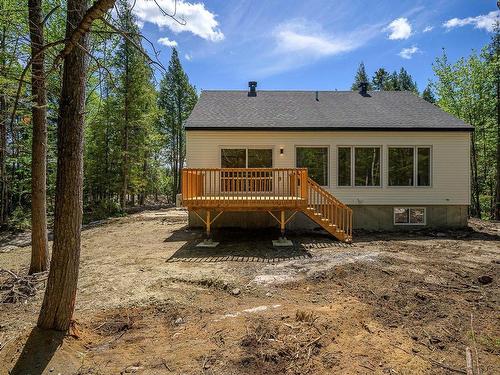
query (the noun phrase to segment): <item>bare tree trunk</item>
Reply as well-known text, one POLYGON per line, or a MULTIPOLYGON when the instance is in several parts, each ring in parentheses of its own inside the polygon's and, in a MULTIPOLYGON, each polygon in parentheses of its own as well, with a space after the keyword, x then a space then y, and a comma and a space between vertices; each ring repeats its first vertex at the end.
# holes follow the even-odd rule
POLYGON ((497 77, 496 87, 497 89, 496 101, 497 117, 497 136, 496 165, 496 198, 494 216, 495 220, 500 220, 500 78, 497 77))
MULTIPOLYGON (((0 225, 7 225, 8 213, 7 176, 6 164, 7 150, 7 125, 8 119, 6 94, 2 88, 2 92, 0 92, 0 225)), ((7 31, 5 26, 3 26, 0 42, 0 72, 4 73, 6 70, 6 55, 5 51, 6 47, 6 37, 7 31)))
POLYGON ((129 96, 129 60, 128 41, 125 41, 125 74, 124 97, 124 125, 122 137, 122 185, 120 203, 121 209, 124 210, 126 205, 128 188, 129 157, 129 96))
MULTIPOLYGON (((38 326, 45 329, 52 329, 64 331, 69 329, 74 309, 77 287, 80 252, 80 240, 82 216, 83 152, 85 87, 86 81, 87 59, 84 49, 88 49, 88 33, 79 37, 77 43, 83 48, 73 48, 64 58, 64 64, 58 123, 58 155, 56 187, 54 234, 54 242, 46 291, 38 320, 38 326)), ((87 9, 87 1, 75 0, 67 0, 67 11, 66 37, 69 38, 73 31, 83 18, 87 9)))
POLYGON ((472 195, 473 205, 473 213, 476 218, 481 218, 480 192, 480 188, 479 183, 477 167, 477 152, 475 135, 472 133, 471 142, 471 147, 472 155, 471 161, 472 183, 473 197, 472 195))
POLYGON ((44 42, 43 31, 42 0, 28 0, 29 14, 29 24, 31 41, 32 61, 32 91, 33 101, 32 108, 33 126, 32 149, 32 163, 31 167, 32 179, 31 183, 32 199, 31 215, 32 227, 32 248, 29 274, 35 273, 47 270, 48 264, 48 250, 46 204, 46 172, 47 134, 46 111, 47 100, 44 70, 44 55, 42 49, 44 42))

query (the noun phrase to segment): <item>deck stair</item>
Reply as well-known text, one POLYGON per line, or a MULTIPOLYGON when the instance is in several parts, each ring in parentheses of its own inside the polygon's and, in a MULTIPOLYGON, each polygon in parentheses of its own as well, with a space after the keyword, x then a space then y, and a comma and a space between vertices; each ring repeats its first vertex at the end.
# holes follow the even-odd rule
POLYGON ((308 196, 306 208, 302 210, 309 218, 319 225, 329 233, 341 241, 349 243, 352 242, 352 209, 340 201, 330 193, 319 185, 309 177, 307 179, 307 190, 308 196))

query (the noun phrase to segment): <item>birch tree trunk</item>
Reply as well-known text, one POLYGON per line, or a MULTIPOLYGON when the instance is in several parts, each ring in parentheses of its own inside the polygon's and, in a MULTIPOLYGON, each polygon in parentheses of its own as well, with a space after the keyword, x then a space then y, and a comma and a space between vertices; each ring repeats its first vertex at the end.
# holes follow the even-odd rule
POLYGON ((29 14, 29 25, 31 41, 32 61, 32 94, 33 98, 32 109, 33 134, 32 141, 32 163, 31 168, 32 178, 31 182, 32 200, 31 210, 32 232, 32 250, 29 274, 35 273, 47 270, 48 264, 48 249, 46 203, 46 169, 47 137, 46 108, 47 100, 44 67, 44 55, 42 49, 44 42, 42 8, 42 0, 28 0, 29 14))

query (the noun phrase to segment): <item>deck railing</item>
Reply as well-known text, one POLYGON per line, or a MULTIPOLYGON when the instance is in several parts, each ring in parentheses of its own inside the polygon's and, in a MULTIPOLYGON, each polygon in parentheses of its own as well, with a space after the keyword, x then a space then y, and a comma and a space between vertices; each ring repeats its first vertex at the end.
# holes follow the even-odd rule
POLYGON ((207 226, 207 234, 214 219, 210 220, 210 210, 214 209, 220 213, 226 210, 267 210, 278 220, 271 211, 281 210, 281 215, 279 221, 283 232, 285 223, 290 219, 285 219, 284 213, 288 210, 304 212, 312 219, 333 235, 343 241, 352 242, 352 209, 340 201, 329 192, 308 177, 307 169, 302 168, 187 168, 182 170, 182 195, 183 205, 190 209, 205 209, 207 216, 204 221, 207 226))
POLYGON ((345 233, 346 237, 352 239, 352 209, 346 205, 311 179, 309 177, 308 182, 308 209, 320 214, 322 220, 326 221, 328 225, 332 224, 336 227, 335 229, 345 233))
POLYGON ((185 205, 189 207, 234 207, 239 206, 243 208, 249 206, 266 208, 273 207, 281 207, 302 208, 306 206, 307 196, 307 169, 303 168, 184 168, 182 174, 182 198, 185 205))

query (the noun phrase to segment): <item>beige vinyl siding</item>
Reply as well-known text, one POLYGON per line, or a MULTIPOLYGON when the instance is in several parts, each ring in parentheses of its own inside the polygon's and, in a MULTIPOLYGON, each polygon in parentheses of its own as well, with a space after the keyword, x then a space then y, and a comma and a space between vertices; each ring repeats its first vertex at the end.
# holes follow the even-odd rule
POLYGON ((327 189, 346 204, 357 205, 468 205, 470 196, 469 187, 469 151, 470 133, 462 131, 429 132, 391 131, 352 131, 333 132, 320 131, 207 131, 187 131, 187 168, 209 168, 220 167, 220 148, 242 146, 242 147, 265 146, 273 149, 273 167, 278 168, 295 167, 295 147, 300 146, 325 146, 329 148, 329 183, 327 189), (382 161, 381 165, 382 187, 337 187, 337 146, 382 146, 382 161), (431 146, 431 187, 389 187, 387 171, 388 161, 388 146, 431 146), (280 156, 280 148, 284 148, 284 154, 280 156))

